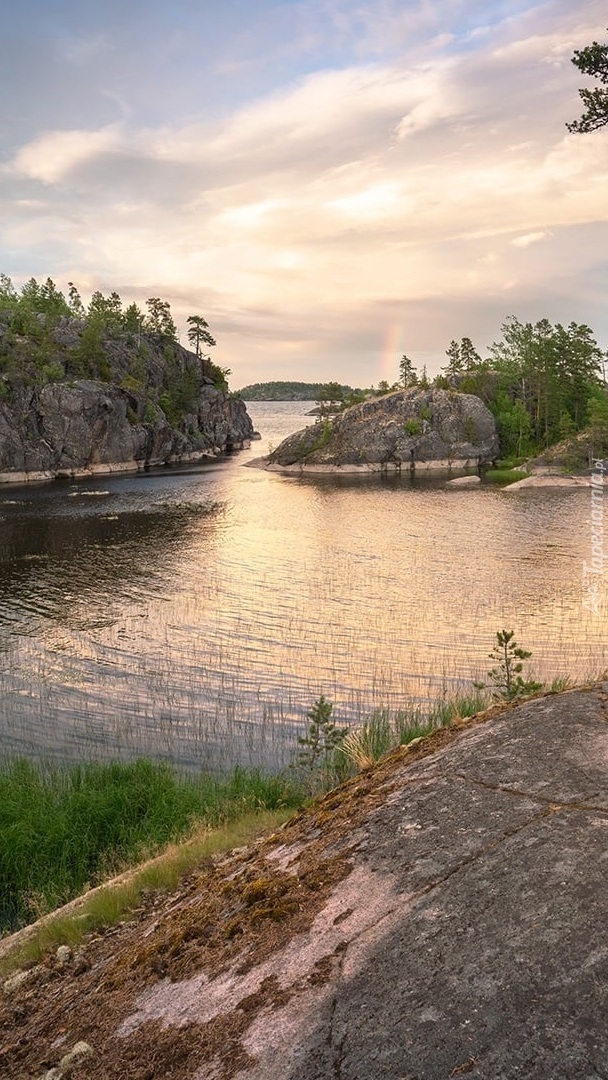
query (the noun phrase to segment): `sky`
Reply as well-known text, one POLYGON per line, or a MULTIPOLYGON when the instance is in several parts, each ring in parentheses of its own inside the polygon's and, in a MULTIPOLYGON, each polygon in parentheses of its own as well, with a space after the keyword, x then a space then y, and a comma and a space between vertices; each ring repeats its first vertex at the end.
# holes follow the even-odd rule
POLYGON ((569 134, 565 125, 582 113, 578 89, 591 84, 570 61, 574 50, 607 38, 605 0, 389 0, 109 0, 22 0, 3 9, 0 50, 0 268, 18 287, 30 277, 52 278, 64 292, 73 280, 86 302, 95 288, 144 305, 151 295, 167 299, 185 344, 188 314, 204 315, 217 342, 211 358, 231 371, 231 388, 266 380, 340 381, 357 387, 395 381, 403 352, 432 376, 444 365, 450 340, 469 336, 483 357, 507 318, 588 324, 604 350, 608 343, 608 127, 587 135, 569 134))

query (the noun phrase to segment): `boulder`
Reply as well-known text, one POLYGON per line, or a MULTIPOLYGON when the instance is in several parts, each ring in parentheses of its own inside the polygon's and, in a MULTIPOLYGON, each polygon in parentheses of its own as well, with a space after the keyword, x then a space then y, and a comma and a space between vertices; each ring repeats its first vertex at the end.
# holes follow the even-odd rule
POLYGON ((288 437, 267 459, 269 467, 321 471, 338 467, 344 471, 412 468, 418 469, 478 467, 493 461, 498 453, 498 439, 494 417, 478 397, 449 390, 412 388, 360 403, 344 410, 331 420, 325 419, 288 437))
POLYGON ((464 487, 474 486, 481 483, 481 479, 477 474, 457 477, 448 481, 449 486, 464 487))

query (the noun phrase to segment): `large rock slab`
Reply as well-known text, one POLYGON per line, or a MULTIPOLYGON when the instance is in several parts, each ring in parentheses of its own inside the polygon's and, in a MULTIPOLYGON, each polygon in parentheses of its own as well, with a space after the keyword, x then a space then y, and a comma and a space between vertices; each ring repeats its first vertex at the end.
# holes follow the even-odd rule
POLYGON ((339 468, 344 471, 412 468, 417 470, 479 467, 494 460, 498 454, 498 439, 494 417, 478 397, 450 390, 414 388, 396 392, 352 406, 331 419, 325 419, 288 437, 267 459, 269 468, 316 471, 339 468))
POLYGON ((34 1077, 63 1057, 64 1047, 85 1039, 96 1052, 79 1065, 78 1077, 193 1080, 438 1080, 467 1074, 479 1080, 567 1080, 607 1076, 608 1055, 608 889, 608 683, 498 709, 393 755, 294 818, 280 832, 193 875, 180 891, 145 912, 136 924, 90 943, 71 973, 50 961, 11 989, 0 1009, 7 1077, 34 1077))
POLYGON ((84 363, 75 348, 81 340, 83 325, 77 320, 67 320, 53 332, 58 351, 53 363, 57 380, 44 383, 43 375, 32 364, 31 369, 0 376, 0 482, 22 482, 144 468, 213 456, 248 445, 255 433, 244 402, 230 395, 224 387, 218 387, 205 372, 203 360, 174 342, 165 344, 158 336, 142 335, 139 345, 127 335, 103 340, 105 373, 104 379, 70 377, 70 364, 84 363))

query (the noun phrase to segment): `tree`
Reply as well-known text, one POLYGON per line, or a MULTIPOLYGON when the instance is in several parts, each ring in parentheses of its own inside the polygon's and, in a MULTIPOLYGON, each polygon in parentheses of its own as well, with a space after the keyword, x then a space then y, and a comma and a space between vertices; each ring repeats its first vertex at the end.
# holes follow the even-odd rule
POLYGON ((488 402, 494 414, 502 413, 504 430, 518 428, 524 441, 531 439, 534 446, 547 446, 558 439, 569 415, 576 431, 586 424, 589 397, 594 387, 598 386, 602 354, 588 326, 571 323, 566 328, 559 324, 553 327, 546 318, 534 323, 523 324, 512 315, 503 323, 503 340, 490 346, 494 368, 500 375, 493 401, 488 402), (520 401, 531 420, 529 432, 521 423, 521 416, 509 417, 510 406, 520 401))
POLYGON ((344 390, 343 386, 335 381, 324 384, 320 384, 317 391, 316 400, 319 406, 319 410, 321 417, 327 411, 334 411, 344 404, 344 390))
POLYGON ((144 329, 150 332, 159 334, 169 338, 175 340, 177 336, 177 329, 171 315, 169 303, 157 297, 152 297, 147 300, 148 316, 144 329))
POLYGON ((89 319, 96 321, 105 328, 122 326, 123 315, 122 310, 122 303, 118 294, 114 290, 109 297, 104 297, 100 291, 96 290, 92 295, 88 310, 88 315, 89 319))
POLYGON ((189 325, 188 334, 188 341, 194 346, 197 357, 201 357, 201 343, 205 343, 209 347, 215 346, 216 342, 210 333, 208 323, 202 316, 193 315, 186 318, 189 325))
POLYGON ((471 339, 467 337, 461 338, 460 353, 460 359, 465 372, 469 372, 475 369, 481 362, 481 358, 474 347, 471 339))
POLYGON ((68 282, 68 302, 72 315, 77 318, 82 319, 84 318, 86 314, 83 302, 79 292, 76 286, 73 282, 68 282))
POLYGON ((496 643, 492 652, 488 655, 490 659, 496 661, 497 665, 487 673, 490 680, 490 684, 474 683, 475 687, 479 689, 486 689, 491 683, 494 700, 512 700, 516 698, 532 694, 542 688, 542 684, 532 680, 522 678, 523 662, 530 658, 532 653, 520 647, 514 639, 514 631, 496 631, 496 643))
POLYGON ((459 344, 456 340, 452 340, 446 352, 449 362, 445 369, 445 373, 448 378, 465 373, 470 373, 476 370, 481 363, 481 359, 474 346, 470 338, 464 336, 459 344))
POLYGON ((452 340, 449 347, 446 351, 449 361, 445 371, 448 376, 456 375, 462 372, 463 367, 463 363, 461 355, 461 350, 460 346, 456 340, 452 340))
POLYGON ((140 335, 145 318, 144 314, 134 301, 125 310, 122 317, 122 325, 127 332, 140 335))
POLYGON ((399 371, 400 381, 404 389, 417 385, 418 381, 418 377, 412 361, 404 353, 399 364, 399 371))
POLYGON ((579 120, 566 124, 569 131, 575 133, 588 133, 608 124, 608 44, 601 44, 595 41, 582 50, 576 50, 573 55, 572 62, 583 74, 591 76, 599 80, 602 85, 589 89, 580 89, 579 94, 582 100, 585 110, 579 120))

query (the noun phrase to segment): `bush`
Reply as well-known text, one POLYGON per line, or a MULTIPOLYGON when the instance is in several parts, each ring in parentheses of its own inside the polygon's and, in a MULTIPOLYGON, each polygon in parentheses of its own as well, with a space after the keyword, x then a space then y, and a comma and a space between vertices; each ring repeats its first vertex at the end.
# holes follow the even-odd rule
POLYGON ((420 420, 413 418, 406 421, 405 426, 405 431, 408 437, 414 437, 420 435, 422 431, 422 424, 420 420))

